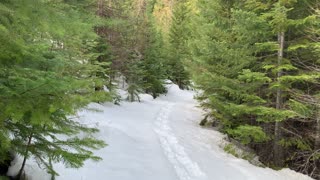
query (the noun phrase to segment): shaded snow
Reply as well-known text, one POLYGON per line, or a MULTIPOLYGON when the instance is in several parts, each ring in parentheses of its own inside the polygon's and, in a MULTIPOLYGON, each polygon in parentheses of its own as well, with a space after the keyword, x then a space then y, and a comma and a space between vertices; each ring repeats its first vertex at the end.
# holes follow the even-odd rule
MULTIPOLYGON (((108 146, 94 153, 103 158, 100 162, 87 161, 83 167, 79 169, 67 169, 61 164, 55 164, 54 167, 60 175, 57 180, 89 180, 93 179, 98 180, 102 179, 115 180, 271 180, 297 180, 312 179, 306 176, 287 169, 277 171, 267 168, 262 168, 254 166, 244 160, 236 158, 224 152, 220 146, 224 143, 223 139, 225 136, 218 132, 210 129, 201 128, 198 123, 202 117, 202 111, 196 107, 197 103, 193 98, 194 93, 190 91, 182 91, 175 85, 168 85, 169 89, 168 94, 154 100, 148 95, 141 95, 142 103, 133 102, 135 103, 122 102, 120 107, 109 103, 103 105, 95 104, 90 104, 89 108, 97 108, 100 112, 85 110, 79 112, 79 121, 90 126, 99 128, 100 132, 96 134, 97 138, 104 140, 108 143, 108 146)), ((36 166, 35 162, 28 160, 26 170, 33 180, 45 180, 50 179, 50 176, 36 166)), ((15 164, 10 169, 11 174, 17 172, 22 159, 17 159, 15 164)))

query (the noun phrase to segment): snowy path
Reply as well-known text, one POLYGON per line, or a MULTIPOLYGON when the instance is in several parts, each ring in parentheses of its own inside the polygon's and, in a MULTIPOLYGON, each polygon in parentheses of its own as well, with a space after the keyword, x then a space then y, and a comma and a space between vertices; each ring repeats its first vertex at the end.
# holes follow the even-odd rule
POLYGON ((175 104, 167 102, 169 103, 161 109, 160 113, 157 118, 156 122, 155 131, 159 136, 160 141, 163 149, 168 159, 173 166, 180 180, 187 180, 198 179, 205 176, 204 172, 202 172, 197 163, 193 162, 185 151, 183 146, 179 144, 179 143, 168 123, 169 123, 169 115, 172 109, 175 104))
MULTIPOLYGON (((79 169, 70 169, 66 168, 61 164, 55 164, 54 167, 59 173, 58 180, 271 180, 299 180, 310 179, 307 177, 289 170, 276 171, 266 168, 262 168, 256 167, 241 159, 238 159, 224 152, 220 146, 223 141, 224 136, 220 133, 210 129, 201 128, 198 124, 202 116, 202 111, 196 107, 197 103, 193 98, 193 92, 180 90, 175 86, 171 86, 167 95, 154 100, 149 95, 142 95, 142 103, 131 103, 123 102, 121 106, 116 106, 108 103, 103 105, 95 104, 91 104, 90 107, 100 110, 100 112, 86 110, 79 112, 80 121, 85 124, 99 128, 100 132, 96 134, 97 138, 104 140, 108 143, 107 147, 95 152, 104 159, 99 162, 87 161, 83 167, 79 169)), ((44 171, 39 169, 33 161, 28 161, 26 169, 32 176, 32 180, 49 180, 50 178, 44 171)), ((11 170, 13 171, 18 169, 19 162, 11 170)))

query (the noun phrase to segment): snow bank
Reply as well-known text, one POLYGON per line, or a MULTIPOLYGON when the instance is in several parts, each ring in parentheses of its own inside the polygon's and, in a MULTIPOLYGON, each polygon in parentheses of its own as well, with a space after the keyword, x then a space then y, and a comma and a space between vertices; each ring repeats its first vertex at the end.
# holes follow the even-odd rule
MULTIPOLYGON (((89 126, 98 127, 101 131, 94 136, 100 139, 105 140, 108 146, 94 153, 103 158, 102 162, 98 162, 87 161, 83 167, 79 169, 70 169, 66 168, 60 163, 53 164, 60 176, 56 178, 59 180, 89 180, 93 179, 98 180, 102 179, 117 180, 271 180, 306 180, 311 178, 287 169, 276 171, 269 168, 263 168, 254 166, 244 160, 236 158, 231 155, 226 153, 220 146, 224 143, 224 135, 214 130, 203 128, 198 125, 203 113, 200 109, 196 108, 197 103, 193 98, 195 92, 189 91, 182 91, 176 85, 168 84, 168 94, 154 100, 150 95, 141 95, 142 103, 135 102, 131 103, 127 102, 122 102, 120 107, 107 102, 103 105, 91 103, 87 109, 79 112, 79 121, 89 126), (89 110, 91 107, 99 110, 98 112, 89 110)), ((45 172, 38 167, 34 161, 28 159, 26 170, 32 180, 49 180, 50 178, 45 172)), ((11 168, 9 174, 12 174, 19 169, 21 162, 21 158, 18 158, 11 168)))
MULTIPOLYGON (((28 160, 25 166, 25 172, 26 172, 25 176, 27 180, 39 180, 50 179, 50 175, 46 173, 46 170, 39 167, 36 162, 32 159, 31 159, 29 160, 28 160)), ((21 167, 23 159, 21 156, 17 156, 11 163, 11 166, 8 171, 7 175, 12 177, 18 174, 19 171, 21 167)))

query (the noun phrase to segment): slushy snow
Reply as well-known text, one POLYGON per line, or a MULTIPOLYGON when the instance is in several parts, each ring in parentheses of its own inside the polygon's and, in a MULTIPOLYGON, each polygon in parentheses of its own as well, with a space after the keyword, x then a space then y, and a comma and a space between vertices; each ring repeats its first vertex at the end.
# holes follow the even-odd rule
MULTIPOLYGON (((277 171, 267 168, 263 168, 252 165, 246 161, 225 153, 220 144, 225 144, 224 135, 211 129, 201 128, 198 124, 203 117, 203 112, 197 107, 197 103, 193 98, 195 92, 189 91, 182 91, 175 85, 169 85, 168 90, 168 94, 154 100, 150 95, 141 95, 142 103, 137 103, 122 102, 120 107, 107 102, 103 105, 91 103, 88 108, 98 109, 100 111, 83 110, 79 112, 79 121, 89 126, 99 128, 100 132, 96 134, 96 137, 105 141, 108 146, 94 153, 104 159, 99 162, 86 161, 83 167, 79 169, 73 169, 65 168, 63 164, 54 164, 54 167, 60 175, 55 179, 62 180, 306 180, 311 178, 288 169, 277 171)), ((31 180, 49 180, 50 176, 44 170, 40 169, 32 159, 27 160, 26 171, 31 180)), ((9 175, 17 172, 21 164, 21 158, 15 160, 9 171, 9 175)))

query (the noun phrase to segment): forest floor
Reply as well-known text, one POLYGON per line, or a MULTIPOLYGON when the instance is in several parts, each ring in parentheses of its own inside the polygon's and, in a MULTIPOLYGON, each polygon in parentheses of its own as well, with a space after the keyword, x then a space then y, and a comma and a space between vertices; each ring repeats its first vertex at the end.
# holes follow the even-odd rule
MULTIPOLYGON (((142 101, 141 103, 136 102, 132 103, 126 102, 122 102, 120 106, 114 105, 110 103, 100 104, 90 104, 89 109, 83 110, 79 112, 79 121, 90 126, 99 128, 100 132, 96 134, 97 138, 104 140, 108 143, 108 146, 94 153, 104 159, 99 162, 87 161, 83 167, 79 169, 73 169, 65 168, 62 163, 53 165, 59 174, 57 180, 171 180, 280 180, 300 180, 309 179, 309 177, 295 172, 288 169, 277 171, 267 168, 257 167, 242 159, 237 158, 223 151, 223 145, 225 136, 215 130, 207 128, 203 128, 198 125, 203 116, 203 111, 196 107, 198 104, 193 98, 195 92, 189 91, 182 91, 175 85, 169 85, 169 91, 167 95, 164 95, 154 100, 148 95, 141 95, 142 101), (91 107, 100 111, 89 110, 91 107)), ((44 170, 39 169, 35 162, 30 159, 27 163, 26 170, 32 180, 43 180, 50 179, 50 176, 46 174, 44 170)), ((16 171, 21 163, 21 159, 16 159, 15 164, 9 169, 11 174, 16 171)))

